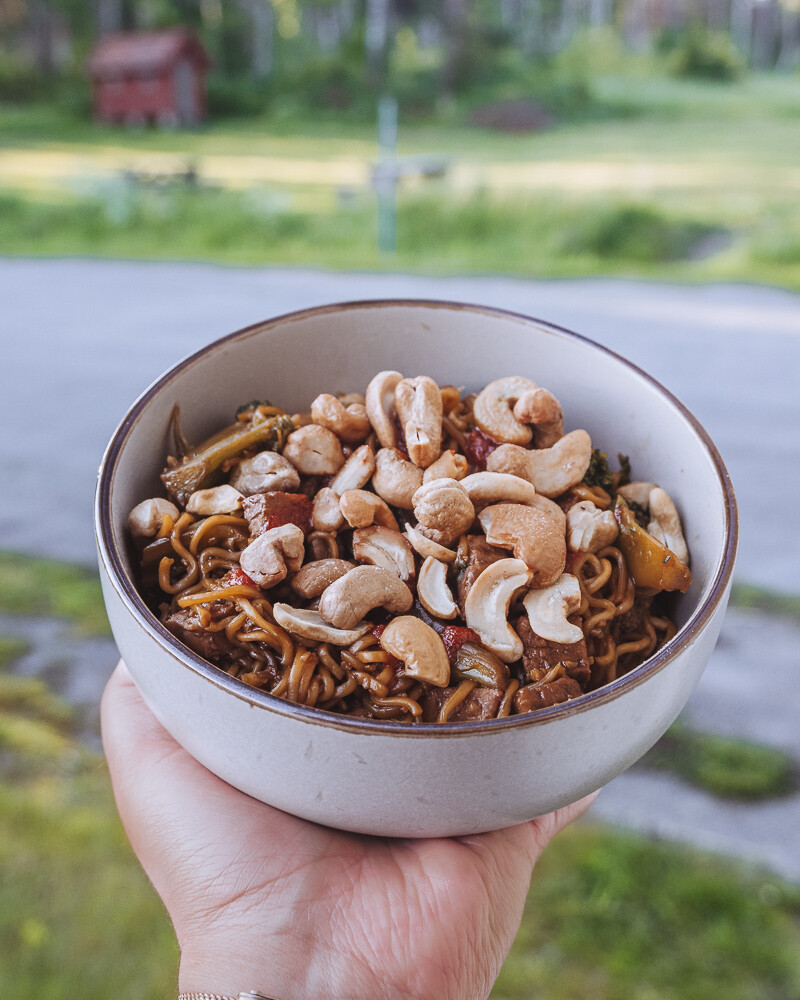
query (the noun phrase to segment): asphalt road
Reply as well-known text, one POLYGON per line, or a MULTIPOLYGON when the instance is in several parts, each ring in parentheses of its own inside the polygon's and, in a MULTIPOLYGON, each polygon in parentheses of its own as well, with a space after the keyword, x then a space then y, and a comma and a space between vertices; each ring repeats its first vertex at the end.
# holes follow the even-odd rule
POLYGON ((306 270, 222 268, 213 265, 106 261, 0 259, 2 367, 0 458, 7 486, 0 497, 0 547, 89 563, 94 562, 91 503, 97 467, 106 442, 129 403, 169 365, 218 336, 273 315, 326 302, 406 296, 458 300, 506 307, 564 325, 619 351, 659 379, 693 411, 715 440, 731 473, 740 506, 741 542, 736 578, 786 592, 800 593, 800 563, 786 499, 800 495, 800 296, 778 290, 744 286, 675 286, 619 280, 532 281, 492 277, 431 278, 422 276, 333 273, 306 270))

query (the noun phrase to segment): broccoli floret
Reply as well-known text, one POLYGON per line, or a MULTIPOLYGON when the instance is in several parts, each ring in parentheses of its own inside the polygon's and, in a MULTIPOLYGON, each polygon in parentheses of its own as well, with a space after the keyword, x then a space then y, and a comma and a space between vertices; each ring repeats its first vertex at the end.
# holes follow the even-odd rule
POLYGON ((586 485, 592 487, 600 487, 610 493, 613 489, 613 476, 610 469, 606 453, 594 448, 592 454, 588 468, 583 480, 586 485))

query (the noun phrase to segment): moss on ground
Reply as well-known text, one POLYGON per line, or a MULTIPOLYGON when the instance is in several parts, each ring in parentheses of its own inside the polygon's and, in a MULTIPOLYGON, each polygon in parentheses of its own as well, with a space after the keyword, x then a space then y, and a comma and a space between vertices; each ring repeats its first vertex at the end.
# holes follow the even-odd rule
POLYGON ((72 622, 79 633, 85 635, 109 635, 110 631, 104 607, 99 579, 96 573, 84 568, 66 563, 42 559, 16 553, 0 552, 0 611, 14 614, 63 618, 72 622))
POLYGON ((716 796, 746 800, 758 800, 777 797, 794 791, 798 786, 798 769, 793 759, 777 749, 749 741, 694 731, 682 725, 674 725, 639 763, 643 766, 673 772, 716 796))

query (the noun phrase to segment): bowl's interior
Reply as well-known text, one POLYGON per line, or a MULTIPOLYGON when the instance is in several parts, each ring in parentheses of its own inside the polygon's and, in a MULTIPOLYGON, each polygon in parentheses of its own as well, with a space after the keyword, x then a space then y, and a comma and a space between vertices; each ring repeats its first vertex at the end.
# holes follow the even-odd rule
POLYGON ((237 405, 254 398, 267 399, 289 410, 306 410, 318 392, 363 391, 374 373, 393 368, 406 375, 429 374, 441 384, 451 383, 477 391, 493 378, 513 374, 524 375, 554 392, 565 411, 565 429, 587 428, 595 446, 607 451, 614 467, 617 451, 630 456, 634 478, 655 481, 668 491, 679 508, 692 560, 693 583, 688 594, 678 599, 676 613, 679 626, 696 614, 718 584, 725 560, 728 572, 735 529, 732 495, 719 456, 689 413, 649 377, 611 353, 582 338, 534 320, 481 308, 435 303, 391 302, 332 306, 273 320, 220 340, 168 372, 135 404, 109 453, 102 477, 110 487, 110 536, 104 542, 117 552, 122 572, 135 581, 125 542, 126 515, 140 499, 162 493, 158 476, 169 448, 168 423, 173 404, 180 404, 183 427, 189 439, 198 441, 231 420, 237 405))

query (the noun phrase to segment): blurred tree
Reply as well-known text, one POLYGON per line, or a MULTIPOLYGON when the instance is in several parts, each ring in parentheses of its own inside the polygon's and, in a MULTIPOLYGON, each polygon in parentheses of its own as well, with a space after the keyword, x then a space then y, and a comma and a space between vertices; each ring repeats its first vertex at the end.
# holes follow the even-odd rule
POLYGON ((792 71, 797 69, 800 59, 800 0, 781 0, 780 33, 780 47, 777 59, 777 67, 782 70, 792 71))

